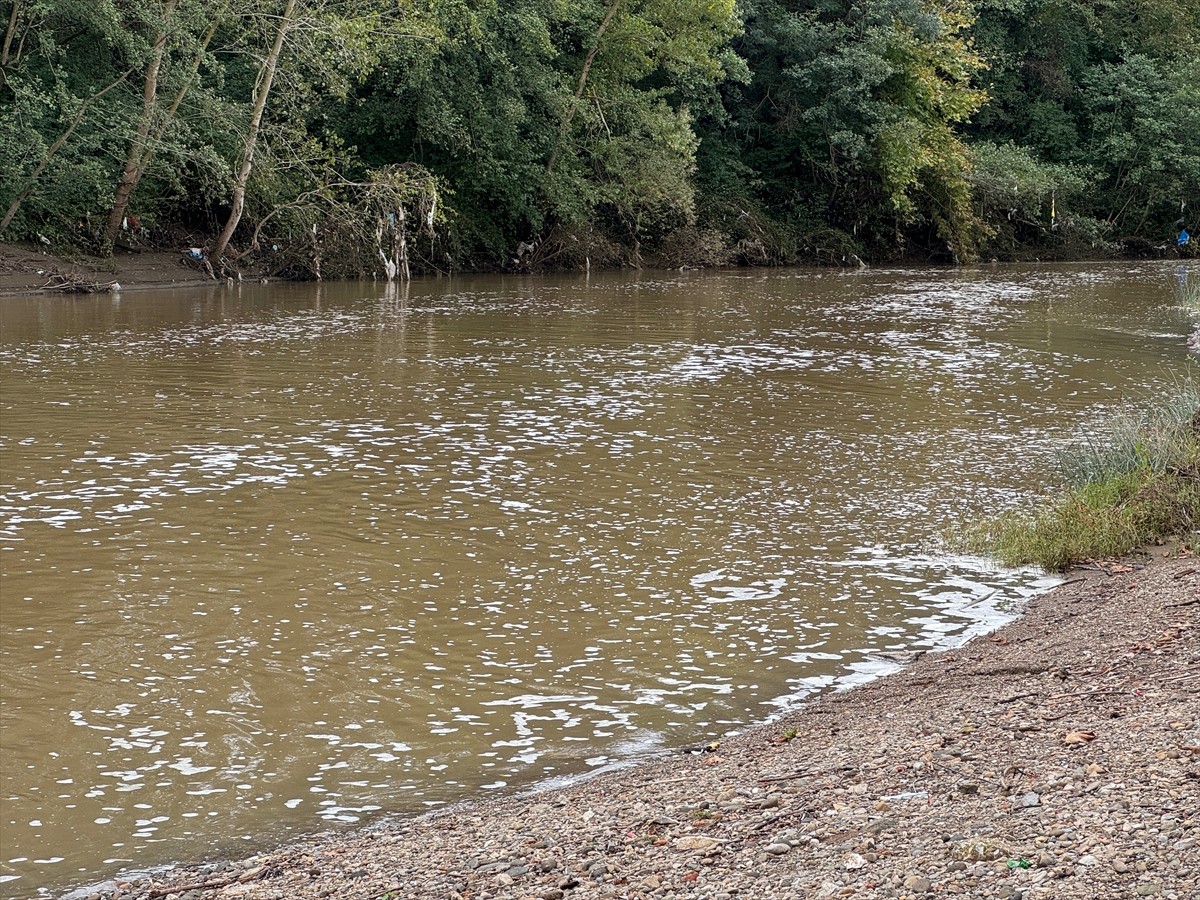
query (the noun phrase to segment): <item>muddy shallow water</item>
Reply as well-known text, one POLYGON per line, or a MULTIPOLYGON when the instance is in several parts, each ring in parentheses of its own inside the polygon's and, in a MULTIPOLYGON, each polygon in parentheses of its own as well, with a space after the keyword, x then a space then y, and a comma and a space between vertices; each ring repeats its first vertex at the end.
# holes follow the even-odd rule
POLYGON ((687 273, 417 282, 406 289, 367 284, 300 285, 5 301, 0 310, 0 475, 2 827, 1 894, 8 897, 258 841, 577 774, 721 735, 831 686, 853 683, 888 667, 878 653, 952 643, 995 624, 1045 579, 935 552, 930 536, 987 510, 1014 505, 1042 486, 1054 454, 1078 428, 1096 426, 1112 408, 1181 376, 1190 313, 1178 305, 1180 280, 1200 272, 1152 264, 925 271, 687 273))

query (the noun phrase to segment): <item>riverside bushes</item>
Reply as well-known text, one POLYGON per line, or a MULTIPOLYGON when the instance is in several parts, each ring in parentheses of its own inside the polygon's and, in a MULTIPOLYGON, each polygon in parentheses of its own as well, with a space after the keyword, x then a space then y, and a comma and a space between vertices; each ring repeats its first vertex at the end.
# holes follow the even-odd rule
POLYGON ((967 542, 975 549, 991 551, 1006 565, 1038 564, 1049 570, 1061 570, 1086 559, 1119 556, 1145 544, 1173 535, 1185 536, 1196 528, 1200 507, 1200 387, 1190 382, 1148 414, 1119 416, 1102 436, 1090 437, 1061 454, 1060 465, 1067 486, 1031 512, 1009 514, 977 528, 967 542))
POLYGON ((1187 0, 1094 3, 1081 0, 441 0, 12 0, 0 7, 0 239, 91 252, 201 246, 233 266, 257 245, 275 248, 256 261, 291 277, 369 276, 395 264, 402 271, 584 269, 601 265, 857 265, 863 260, 1051 259, 1114 255, 1195 257, 1197 241, 1177 243, 1184 229, 1200 234, 1196 213, 1200 187, 1200 4, 1187 0), (420 218, 417 193, 437 198, 420 218))

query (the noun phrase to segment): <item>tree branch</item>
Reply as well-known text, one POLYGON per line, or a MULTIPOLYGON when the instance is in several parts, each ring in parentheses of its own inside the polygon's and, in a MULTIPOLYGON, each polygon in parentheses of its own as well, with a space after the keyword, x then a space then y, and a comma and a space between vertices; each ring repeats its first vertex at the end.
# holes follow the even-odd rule
POLYGON ((565 141, 571 124, 585 91, 591 68, 599 52, 602 40, 621 4, 622 0, 612 0, 599 27, 592 47, 586 55, 574 96, 561 123, 557 142, 547 162, 546 173, 552 172, 557 162, 559 150, 565 141))
POLYGON ((53 157, 59 152, 84 118, 89 107, 102 96, 125 81, 134 70, 128 69, 112 82, 84 102, 67 128, 48 149, 45 155, 14 200, 0 222, 0 234, 6 229, 24 201, 30 195, 36 181, 48 166, 53 157))

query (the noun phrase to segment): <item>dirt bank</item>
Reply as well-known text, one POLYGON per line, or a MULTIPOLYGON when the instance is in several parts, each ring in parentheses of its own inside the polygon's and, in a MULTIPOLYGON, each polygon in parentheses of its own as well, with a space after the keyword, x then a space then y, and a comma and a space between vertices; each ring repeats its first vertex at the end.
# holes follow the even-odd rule
POLYGON ((73 897, 176 898, 496 898, 780 898, 965 896, 1008 898, 1197 897, 1200 857, 1200 561, 1190 557, 1076 572, 1066 584, 1032 602, 1019 621, 955 650, 925 656, 901 673, 809 704, 783 721, 722 742, 713 752, 682 754, 538 795, 483 800, 418 819, 398 820, 355 835, 316 837, 251 859, 180 868, 158 878, 82 889, 73 897))
POLYGON ((207 275, 188 263, 182 252, 147 251, 137 252, 118 249, 110 260, 93 257, 68 258, 28 245, 0 244, 0 297, 45 293, 110 292, 115 282, 122 291, 153 287, 163 287, 214 283, 207 275))

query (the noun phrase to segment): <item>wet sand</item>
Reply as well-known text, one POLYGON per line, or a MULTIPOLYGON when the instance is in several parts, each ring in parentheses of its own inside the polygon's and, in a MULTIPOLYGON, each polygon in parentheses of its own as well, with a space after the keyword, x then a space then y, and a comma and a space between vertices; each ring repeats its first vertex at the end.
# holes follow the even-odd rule
POLYGON ((138 289, 193 285, 213 285, 218 283, 198 268, 188 263, 182 252, 153 251, 135 252, 118 249, 111 259, 81 256, 74 258, 58 255, 46 249, 16 244, 0 244, 0 298, 45 294, 76 296, 81 293, 111 293, 115 284, 120 292, 138 289))

